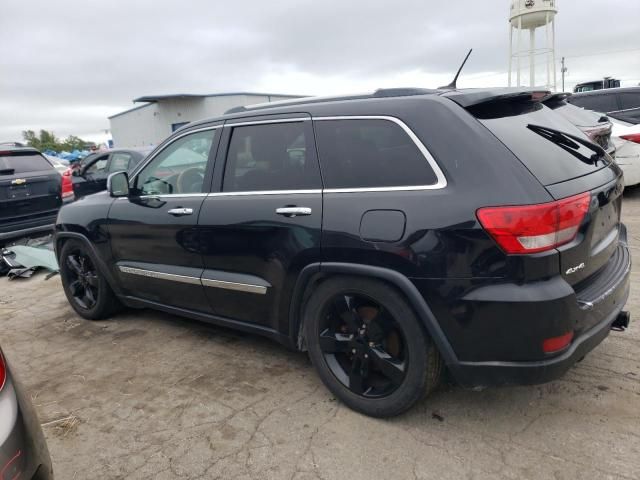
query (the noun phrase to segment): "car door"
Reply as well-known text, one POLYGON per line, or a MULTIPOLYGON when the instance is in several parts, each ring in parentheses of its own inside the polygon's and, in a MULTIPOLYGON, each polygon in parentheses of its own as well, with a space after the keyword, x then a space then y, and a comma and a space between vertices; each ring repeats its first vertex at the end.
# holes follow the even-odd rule
POLYGON ((633 92, 623 92, 618 94, 618 100, 620 111, 615 113, 615 117, 627 122, 635 124, 640 123, 640 91, 635 91, 633 92))
POLYGON ((130 180, 131 195, 114 201, 109 213, 109 229, 112 253, 115 263, 114 268, 126 295, 165 305, 201 312, 210 313, 210 308, 200 281, 203 268, 203 261, 199 249, 197 222, 201 207, 211 181, 212 168, 219 139, 220 126, 215 125, 184 132, 168 140, 164 146, 133 171, 130 180))
POLYGON ((99 156, 81 168, 77 175, 72 176, 73 189, 76 198, 80 198, 84 196, 104 190, 106 187, 106 181, 108 174, 109 152, 99 156))
POLYGON ((215 314, 238 321, 251 323, 281 332, 287 331, 289 303, 296 278, 303 266, 320 260, 320 238, 322 218, 322 199, 321 180, 310 118, 307 114, 290 117, 255 118, 229 122, 225 124, 214 177, 214 192, 205 199, 199 219, 204 260, 203 283, 207 297, 215 314))

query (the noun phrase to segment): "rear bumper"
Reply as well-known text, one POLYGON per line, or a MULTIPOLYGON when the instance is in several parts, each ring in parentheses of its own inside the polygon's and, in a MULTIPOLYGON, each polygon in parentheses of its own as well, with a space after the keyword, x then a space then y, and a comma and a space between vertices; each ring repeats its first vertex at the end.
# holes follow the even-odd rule
MULTIPOLYGON (((515 355, 517 350, 540 348, 542 340, 572 330, 575 336, 571 344, 563 351, 552 354, 539 353, 536 359, 501 359, 497 361, 476 361, 460 360, 449 366, 456 380, 462 385, 469 387, 514 384, 534 384, 547 382, 560 377, 573 365, 580 360, 607 337, 612 325, 624 307, 629 295, 630 283, 631 259, 627 245, 621 244, 607 267, 599 275, 589 288, 566 296, 560 290, 560 283, 556 280, 552 288, 535 286, 536 290, 544 289, 535 302, 527 301, 520 304, 511 304, 509 311, 511 319, 524 319, 525 323, 514 321, 520 328, 509 333, 512 339, 512 345, 521 345, 515 351, 511 345, 511 354, 515 355), (560 293, 559 299, 555 295, 545 302, 545 296, 560 293)), ((502 343, 492 346, 498 351, 506 352, 502 343)))
POLYGON ((470 387, 504 385, 521 385, 545 383, 561 377, 577 362, 598 345, 608 336, 612 324, 622 310, 629 294, 628 281, 627 286, 619 306, 608 315, 600 322, 574 339, 571 345, 562 354, 546 360, 526 362, 460 362, 452 368, 456 381, 464 386, 470 387))
POLYGON ((39 218, 34 220, 0 226, 0 241, 4 241, 19 238, 37 233, 45 232, 49 231, 53 232, 54 227, 57 215, 57 213, 52 215, 39 218))

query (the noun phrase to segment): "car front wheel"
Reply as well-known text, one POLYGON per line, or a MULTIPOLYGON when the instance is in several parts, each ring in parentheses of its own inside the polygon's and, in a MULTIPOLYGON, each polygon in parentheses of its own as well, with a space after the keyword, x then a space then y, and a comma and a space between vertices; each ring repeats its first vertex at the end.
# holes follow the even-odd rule
POLYGON ((97 267, 97 262, 93 254, 82 242, 75 240, 68 240, 61 249, 59 258, 60 264, 60 272, 63 286, 67 299, 75 311, 84 318, 92 320, 106 319, 117 311, 121 305, 111 289, 108 283, 97 267))

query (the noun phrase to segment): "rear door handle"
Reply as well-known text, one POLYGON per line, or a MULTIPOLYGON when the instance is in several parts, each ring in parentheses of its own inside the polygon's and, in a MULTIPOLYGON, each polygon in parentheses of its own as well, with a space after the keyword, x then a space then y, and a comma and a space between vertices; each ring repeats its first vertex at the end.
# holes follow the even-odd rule
POLYGON ((179 207, 181 208, 175 208, 168 210, 168 213, 174 216, 184 216, 193 214, 193 209, 189 208, 185 208, 179 207))
POLYGON ((289 217, 294 217, 299 215, 304 216, 311 215, 312 209, 308 207, 297 207, 281 207, 276 209, 277 214, 289 217))

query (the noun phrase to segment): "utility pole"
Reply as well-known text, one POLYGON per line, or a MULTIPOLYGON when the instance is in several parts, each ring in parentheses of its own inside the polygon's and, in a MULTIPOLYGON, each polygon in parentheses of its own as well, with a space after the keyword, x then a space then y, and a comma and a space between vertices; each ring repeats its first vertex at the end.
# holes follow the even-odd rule
POLYGON ((566 91, 565 90, 565 72, 567 72, 567 68, 565 66, 565 57, 563 56, 561 60, 561 64, 562 84, 562 92, 566 91))

